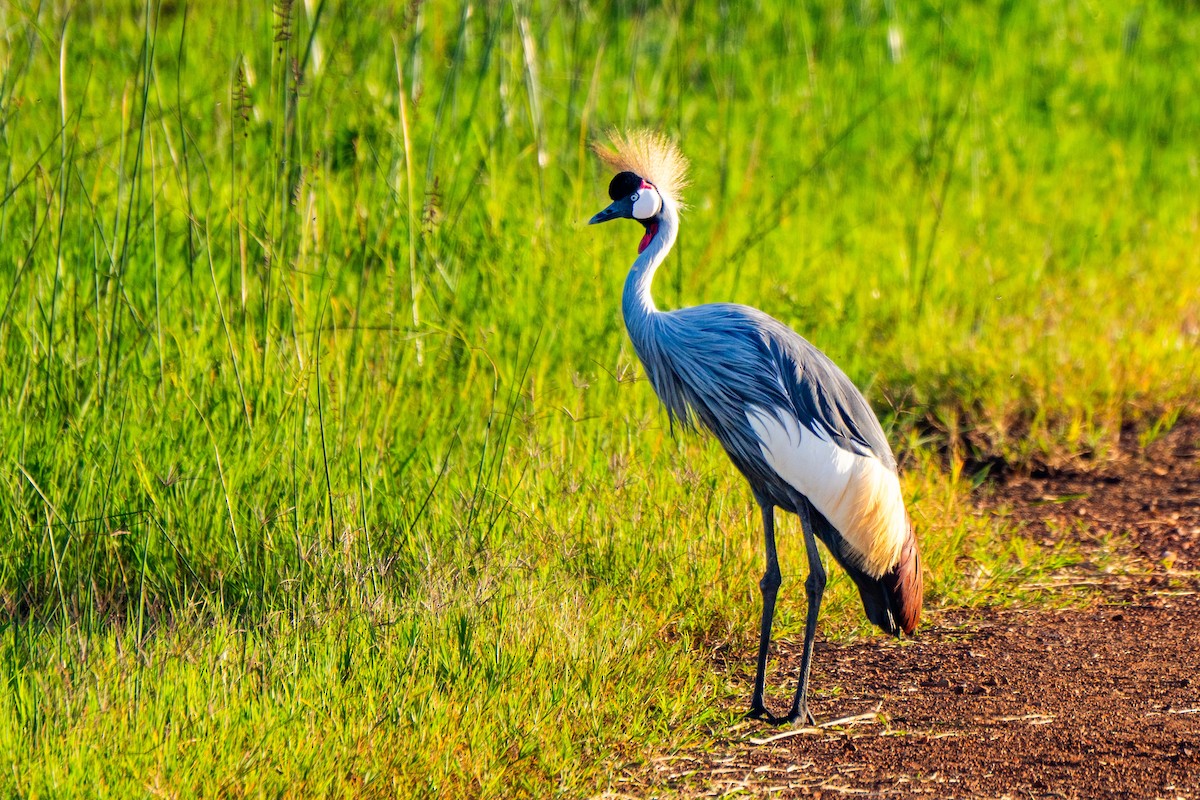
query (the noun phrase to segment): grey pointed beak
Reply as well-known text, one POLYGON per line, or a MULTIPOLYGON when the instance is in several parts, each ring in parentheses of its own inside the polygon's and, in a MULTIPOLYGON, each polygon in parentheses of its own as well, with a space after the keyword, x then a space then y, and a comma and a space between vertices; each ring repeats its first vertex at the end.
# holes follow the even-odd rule
POLYGON ((593 216, 589 221, 589 225, 601 223, 620 218, 632 218, 633 208, 633 204, 631 198, 623 198, 612 203, 606 208, 593 216))

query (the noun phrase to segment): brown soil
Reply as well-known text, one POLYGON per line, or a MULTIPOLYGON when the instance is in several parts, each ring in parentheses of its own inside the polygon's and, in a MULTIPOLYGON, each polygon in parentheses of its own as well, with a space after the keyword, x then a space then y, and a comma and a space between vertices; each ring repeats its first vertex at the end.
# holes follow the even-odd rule
MULTIPOLYGON (((774 728, 750 721, 723 732, 716 750, 673 754, 632 769, 620 781, 623 794, 728 795, 934 797, 1200 798, 1200 534, 1200 423, 1182 424, 1143 452, 1117 458, 1094 470, 1073 469, 1040 476, 1007 476, 981 494, 980 505, 1020 523, 1026 534, 1049 543, 1064 541, 1084 552, 1086 562, 1063 581, 1063 591, 1093 590, 1091 607, 1080 610, 969 609, 933 612, 915 640, 901 643, 878 637, 850 646, 818 643, 813 672, 813 707, 818 719, 860 717, 818 729, 774 728)), ((800 656, 796 644, 781 643, 770 682, 793 686, 800 656)))

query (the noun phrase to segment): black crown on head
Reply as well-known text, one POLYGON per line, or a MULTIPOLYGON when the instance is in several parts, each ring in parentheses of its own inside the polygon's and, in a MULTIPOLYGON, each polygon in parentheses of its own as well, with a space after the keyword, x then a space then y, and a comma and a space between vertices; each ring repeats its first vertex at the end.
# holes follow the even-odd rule
POLYGON ((617 174, 611 181, 608 190, 610 198, 614 201, 628 197, 638 190, 641 186, 643 182, 642 177, 630 171, 624 171, 617 174))

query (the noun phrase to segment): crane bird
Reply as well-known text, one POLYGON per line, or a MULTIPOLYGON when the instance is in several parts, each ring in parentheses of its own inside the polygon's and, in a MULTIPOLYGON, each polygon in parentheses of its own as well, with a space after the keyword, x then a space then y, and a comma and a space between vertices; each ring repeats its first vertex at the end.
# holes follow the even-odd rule
POLYGON ((808 707, 807 690, 817 619, 827 576, 815 541, 819 538, 858 587, 868 621, 894 636, 913 633, 919 621, 923 583, 918 548, 902 496, 896 461, 874 412, 852 382, 827 356, 787 326, 755 308, 721 302, 663 312, 656 308, 651 293, 652 278, 672 247, 679 231, 681 190, 687 183, 687 162, 672 141, 650 130, 611 134, 613 148, 595 145, 593 150, 617 173, 609 185, 610 205, 590 219, 589 225, 620 218, 636 220, 645 230, 623 291, 623 314, 630 340, 671 422, 693 430, 697 424, 712 433, 747 480, 761 512, 767 564, 760 583, 762 610, 756 674, 749 716, 775 724, 815 720, 808 707), (765 671, 776 599, 781 580, 775 541, 775 508, 792 512, 801 520, 809 570, 806 582, 807 612, 799 683, 789 714, 776 717, 764 705, 765 671))

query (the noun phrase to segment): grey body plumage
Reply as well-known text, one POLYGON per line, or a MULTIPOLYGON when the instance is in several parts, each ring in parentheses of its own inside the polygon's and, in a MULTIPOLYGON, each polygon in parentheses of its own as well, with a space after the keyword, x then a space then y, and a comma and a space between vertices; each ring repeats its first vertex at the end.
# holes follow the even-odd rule
MULTIPOLYGON (((876 416, 852 382, 830 359, 784 324, 757 309, 725 302, 663 312, 656 309, 650 293, 653 274, 675 242, 679 221, 676 198, 654 184, 664 178, 625 169, 613 181, 609 191, 614 203, 591 219, 592 223, 633 217, 647 230, 624 287, 623 312, 628 333, 653 387, 674 425, 705 428, 715 436, 750 484, 763 516, 768 565, 761 584, 764 604, 752 715, 778 722, 812 717, 807 708, 807 679, 825 574, 814 539, 820 539, 857 584, 869 619, 891 635, 914 629, 920 606, 920 570, 916 547, 899 494, 896 462, 876 416), (767 713, 763 701, 764 674, 776 593, 781 580, 774 543, 774 507, 798 514, 803 524, 810 574, 806 583, 809 604, 800 682, 790 714, 778 718, 767 713)), ((616 166, 653 170, 658 163, 685 164, 671 145, 659 137, 642 134, 643 139, 619 141, 617 153, 598 152, 616 166)))
POLYGON ((793 417, 811 433, 827 432, 837 445, 860 455, 872 455, 895 472, 896 464, 878 420, 845 374, 823 353, 779 321, 754 308, 734 304, 716 303, 625 319, 639 357, 672 422, 691 428, 697 424, 713 433, 761 496, 794 513, 791 500, 795 493, 764 460, 760 442, 746 418, 746 407, 770 408, 793 417))

